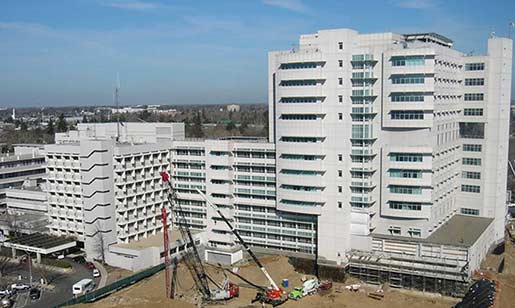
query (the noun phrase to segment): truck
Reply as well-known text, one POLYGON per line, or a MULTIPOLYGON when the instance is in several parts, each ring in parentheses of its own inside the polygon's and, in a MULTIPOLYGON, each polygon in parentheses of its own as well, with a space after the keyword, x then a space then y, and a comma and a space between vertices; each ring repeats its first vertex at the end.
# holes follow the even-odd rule
POLYGON ((310 295, 316 292, 319 286, 319 282, 318 279, 308 279, 310 280, 306 280, 303 284, 302 287, 297 287, 288 294, 288 298, 295 300, 297 300, 305 296, 310 295))
POLYGON ((95 288, 95 284, 93 280, 91 279, 83 279, 73 285, 72 288, 72 292, 74 296, 79 296, 83 294, 87 293, 91 291, 95 288))

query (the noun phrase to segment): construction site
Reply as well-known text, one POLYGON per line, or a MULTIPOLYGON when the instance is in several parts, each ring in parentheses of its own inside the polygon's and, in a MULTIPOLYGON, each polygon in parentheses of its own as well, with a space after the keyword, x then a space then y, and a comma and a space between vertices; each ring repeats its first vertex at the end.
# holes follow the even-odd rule
MULTIPOLYGON (((410 261, 409 257, 400 258, 396 255, 371 257, 357 252, 350 253, 348 265, 339 267, 319 266, 312 260, 276 255, 256 255, 240 236, 223 214, 200 190, 199 193, 234 233, 245 252, 243 259, 229 266, 204 262, 201 257, 204 248, 196 245, 188 224, 179 224, 175 226, 185 242, 185 248, 179 259, 165 256, 165 270, 113 293, 95 298, 93 303, 78 305, 86 307, 219 307, 263 307, 267 306, 300 307, 404 307, 409 304, 424 307, 511 307, 515 297, 515 256, 514 223, 507 226, 506 241, 491 252, 469 280, 465 274, 459 279, 464 267, 455 261, 443 260, 436 262, 432 259, 410 261)), ((180 206, 175 203, 174 188, 170 185, 168 197, 174 214, 180 223, 181 218, 180 206)), ((163 223, 166 233, 168 225, 166 211, 163 207, 163 223)), ((169 251, 168 236, 164 236, 165 251, 169 251)), ((164 182, 170 183, 166 173, 162 174, 164 182)))

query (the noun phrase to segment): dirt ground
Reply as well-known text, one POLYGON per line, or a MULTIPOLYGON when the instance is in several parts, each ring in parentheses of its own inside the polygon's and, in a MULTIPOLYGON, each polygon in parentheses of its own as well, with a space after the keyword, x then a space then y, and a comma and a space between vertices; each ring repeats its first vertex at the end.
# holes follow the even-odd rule
POLYGON ((107 285, 121 279, 129 276, 133 274, 131 271, 119 268, 113 267, 106 265, 104 265, 108 273, 107 285))
MULTIPOLYGON (((420 307, 449 308, 458 300, 431 294, 402 290, 385 290, 385 295, 383 300, 372 299, 367 296, 367 292, 374 291, 377 287, 363 287, 359 292, 353 293, 343 287, 353 281, 348 281, 344 284, 334 284, 333 289, 327 293, 310 296, 297 301, 289 301, 280 307, 324 307, 397 308, 405 308, 411 304, 420 307)), ((181 264, 178 270, 178 300, 166 300, 164 296, 164 273, 162 272, 133 286, 120 291, 92 304, 76 306, 81 307, 110 308, 115 307, 172 307, 177 308, 196 307, 197 297, 191 276, 185 267, 181 264)), ((273 256, 261 258, 263 262, 274 279, 278 284, 283 278, 288 278, 291 286, 287 289, 288 293, 293 287, 301 284, 301 278, 305 275, 295 272, 286 257, 273 256)), ((240 281, 238 277, 230 276, 229 278, 240 285, 240 297, 218 305, 209 305, 209 307, 259 307, 259 304, 250 304, 256 293, 256 290, 247 286, 245 282, 240 281)), ((266 279, 257 267, 253 263, 239 267, 239 273, 256 284, 266 286, 266 279)), ((217 281, 222 281, 224 277, 222 270, 206 265, 207 272, 217 281)))

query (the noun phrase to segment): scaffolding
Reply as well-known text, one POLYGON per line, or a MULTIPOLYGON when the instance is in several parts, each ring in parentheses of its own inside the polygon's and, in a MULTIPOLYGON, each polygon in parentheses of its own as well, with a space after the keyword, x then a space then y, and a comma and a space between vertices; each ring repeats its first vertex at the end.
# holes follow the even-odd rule
POLYGON ((462 297, 466 292, 470 281, 467 264, 462 261, 457 259, 441 258, 432 258, 403 254, 376 252, 369 252, 353 250, 347 255, 349 260, 345 269, 349 275, 371 284, 380 284, 387 283, 390 287, 399 288, 412 289, 456 297, 462 297))

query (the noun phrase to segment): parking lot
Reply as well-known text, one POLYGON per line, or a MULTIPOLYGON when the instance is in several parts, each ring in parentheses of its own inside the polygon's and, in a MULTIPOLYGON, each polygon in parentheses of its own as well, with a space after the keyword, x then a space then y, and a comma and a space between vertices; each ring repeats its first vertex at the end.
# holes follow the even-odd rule
MULTIPOLYGON (((92 274, 92 270, 87 268, 85 264, 80 264, 70 259, 62 259, 71 265, 70 269, 66 271, 56 268, 51 268, 47 267, 43 269, 36 266, 32 266, 32 277, 33 285, 41 290, 40 298, 36 300, 31 300, 29 294, 29 290, 18 291, 11 299, 15 301, 13 307, 17 308, 28 307, 52 307, 72 297, 72 285, 82 279, 87 278, 94 279, 96 285, 100 283, 100 278, 93 278, 92 274), (48 284, 42 286, 40 283, 41 278, 47 279, 48 284)), ((21 264, 12 262, 4 268, 3 276, 1 278, 2 289, 4 289, 12 283, 19 283, 28 284, 30 279, 30 275, 28 263, 21 264)))

